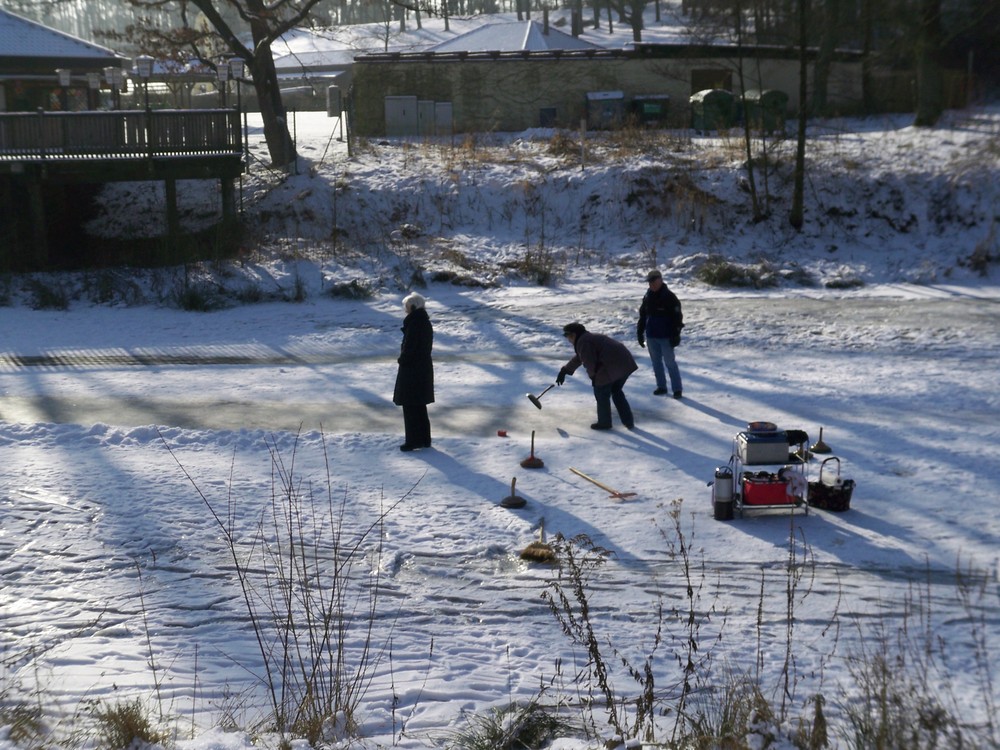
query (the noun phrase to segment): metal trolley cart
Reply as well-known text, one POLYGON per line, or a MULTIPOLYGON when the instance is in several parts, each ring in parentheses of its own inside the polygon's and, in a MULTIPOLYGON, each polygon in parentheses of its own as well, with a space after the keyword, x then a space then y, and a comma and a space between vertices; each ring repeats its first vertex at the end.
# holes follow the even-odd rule
POLYGON ((716 468, 712 502, 716 520, 731 520, 737 513, 741 518, 746 510, 767 509, 803 509, 808 514, 808 481, 806 476, 807 456, 805 445, 809 439, 806 433, 799 430, 778 430, 774 423, 754 422, 734 437, 732 454, 728 466, 716 468), (798 449, 793 451, 792 447, 797 445, 798 449))

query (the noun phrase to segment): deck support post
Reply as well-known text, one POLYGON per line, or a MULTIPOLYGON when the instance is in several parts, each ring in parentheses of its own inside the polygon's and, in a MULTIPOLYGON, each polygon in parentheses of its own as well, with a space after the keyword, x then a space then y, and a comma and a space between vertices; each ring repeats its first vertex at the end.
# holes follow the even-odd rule
POLYGON ((168 178, 164 182, 165 188, 167 231, 168 235, 168 243, 173 253, 179 252, 180 224, 177 203, 177 195, 176 180, 173 178, 168 178))
POLYGON ((48 234, 46 222, 42 177, 34 175, 27 180, 31 235, 32 239, 31 246, 31 265, 40 268, 46 267, 48 260, 48 234))

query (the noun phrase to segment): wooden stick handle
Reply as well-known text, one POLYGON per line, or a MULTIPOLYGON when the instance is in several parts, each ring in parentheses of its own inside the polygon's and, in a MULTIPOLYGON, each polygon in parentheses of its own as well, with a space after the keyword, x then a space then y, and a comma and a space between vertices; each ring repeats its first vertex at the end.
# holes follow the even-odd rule
POLYGON ((613 494, 622 494, 612 488, 596 480, 573 467, 569 467, 570 471, 584 479, 613 494))

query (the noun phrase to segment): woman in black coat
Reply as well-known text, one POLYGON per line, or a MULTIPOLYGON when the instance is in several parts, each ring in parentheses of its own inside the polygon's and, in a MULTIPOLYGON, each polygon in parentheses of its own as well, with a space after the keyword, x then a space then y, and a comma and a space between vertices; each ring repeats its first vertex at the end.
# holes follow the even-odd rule
POLYGON ((425 300, 419 293, 412 293, 402 300, 406 316, 402 326, 403 336, 398 362, 399 366, 394 390, 393 403, 403 407, 405 439, 399 450, 406 452, 431 447, 431 436, 427 405, 434 402, 434 380, 432 358, 433 330, 425 306, 425 300))

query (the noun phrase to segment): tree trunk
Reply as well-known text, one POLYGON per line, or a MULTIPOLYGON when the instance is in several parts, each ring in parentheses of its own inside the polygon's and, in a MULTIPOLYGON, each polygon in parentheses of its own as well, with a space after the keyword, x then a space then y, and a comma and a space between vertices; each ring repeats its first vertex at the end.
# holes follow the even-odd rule
MULTIPOLYGON (((249 65, 260 109, 265 137, 272 166, 283 170, 296 161, 297 155, 290 133, 270 46, 267 42, 269 30, 264 22, 254 21, 250 23, 254 46, 254 53, 249 65)), ((255 0, 250 6, 258 5, 260 0, 255 0)), ((263 18, 264 7, 259 8, 263 18)))
POLYGON ((943 77, 941 61, 943 34, 941 19, 941 0, 921 0, 921 9, 917 49, 917 110, 914 125, 925 127, 934 126, 944 110, 943 91, 943 77))
POLYGON ((875 96, 873 78, 874 27, 873 18, 873 3, 878 0, 862 0, 861 17, 863 39, 862 58, 862 93, 864 113, 869 115, 875 113, 875 96))
POLYGON ((793 199, 789 219, 791 226, 797 230, 801 230, 804 224, 804 188, 807 116, 808 36, 807 14, 809 0, 798 0, 799 32, 799 96, 797 142, 794 175, 793 199))
POLYGON ((811 112, 818 114, 825 113, 828 103, 828 82, 834 52, 839 41, 840 19, 840 0, 823 0, 822 9, 823 27, 818 56, 814 68, 813 76, 814 82, 811 112))
POLYGON ((743 115, 744 146, 746 155, 747 185, 751 200, 752 214, 752 221, 755 225, 764 219, 764 213, 761 209, 757 187, 753 157, 753 146, 750 119, 747 115, 746 96, 745 62, 743 40, 744 35, 743 24, 743 10, 741 0, 736 0, 734 7, 734 18, 737 47, 737 71, 743 115))
POLYGON ((642 37, 644 9, 646 4, 646 0, 630 0, 629 5, 630 19, 629 17, 634 42, 641 43, 642 37))
POLYGON ((263 0, 248 0, 245 8, 239 12, 248 16, 253 44, 252 51, 244 46, 239 37, 220 14, 213 0, 191 0, 192 4, 204 13, 207 19, 229 50, 243 58, 252 77, 262 118, 264 133, 272 164, 276 168, 283 169, 296 162, 297 156, 289 131, 271 50, 271 42, 282 30, 273 26, 274 20, 263 0))

